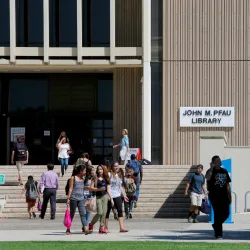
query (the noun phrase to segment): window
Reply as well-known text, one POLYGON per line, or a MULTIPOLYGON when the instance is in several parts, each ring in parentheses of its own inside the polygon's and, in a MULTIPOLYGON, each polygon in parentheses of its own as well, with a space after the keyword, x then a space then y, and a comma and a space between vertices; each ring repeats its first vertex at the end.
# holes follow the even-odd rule
POLYGON ((10 112, 16 112, 21 110, 32 109, 42 109, 46 111, 48 108, 48 85, 47 80, 39 79, 14 79, 10 80, 10 112))
POLYGON ((34 1, 28 0, 16 0, 16 40, 17 46, 22 47, 42 47, 43 45, 43 0, 38 0, 34 1))
POLYGON ((49 5, 50 13, 50 47, 77 47, 77 0, 50 0, 50 7, 49 5))
POLYGON ((10 45, 10 23, 9 6, 9 0, 1 0, 0 3, 0 24, 1 22, 0 31, 0 46, 3 47, 9 47, 10 45))
POLYGON ((113 81, 111 80, 99 80, 98 83, 98 112, 113 112, 113 81))

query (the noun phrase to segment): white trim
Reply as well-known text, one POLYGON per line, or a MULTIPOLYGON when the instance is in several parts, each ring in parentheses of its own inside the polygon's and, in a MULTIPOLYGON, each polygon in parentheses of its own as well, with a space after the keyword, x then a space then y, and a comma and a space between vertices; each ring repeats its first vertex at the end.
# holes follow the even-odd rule
MULTIPOLYGON (((66 57, 76 57, 77 55, 77 48, 75 47, 48 47, 46 53, 45 52, 46 48, 42 47, 16 47, 15 50, 15 56, 25 56, 30 57, 45 56, 43 55, 47 54, 50 56, 58 56, 58 55, 66 57)), ((82 47, 81 51, 85 55, 83 56, 102 57, 109 57, 111 52, 110 53, 111 49, 108 47, 82 47)), ((143 53, 143 48, 141 47, 117 47, 116 46, 115 51, 116 56, 126 56, 124 57, 136 56, 140 57, 143 53)), ((10 56, 10 47, 0 47, 0 56, 10 56)))
POLYGON ((82 0, 77 0, 77 61, 78 63, 82 63, 82 0))
POLYGON ((49 63, 49 0, 43 0, 43 15, 44 21, 43 19, 44 29, 44 61, 45 63, 49 63))
MULTIPOLYGON (((16 59, 15 53, 16 43, 16 15, 15 0, 9 0, 10 18, 10 61, 11 63, 15 63, 16 59)), ((3 23, 2 25, 4 25, 3 23)))
POLYGON ((111 63, 115 63, 115 52, 116 42, 115 35, 116 37, 115 30, 116 16, 115 0, 110 0, 110 61, 111 63))
POLYGON ((142 115, 143 119, 142 120, 142 131, 143 135, 142 142, 142 151, 143 157, 150 161, 151 161, 151 0, 143 0, 142 5, 143 21, 142 19, 143 29, 143 79, 142 90, 143 94, 142 99, 142 108, 143 106, 142 115))

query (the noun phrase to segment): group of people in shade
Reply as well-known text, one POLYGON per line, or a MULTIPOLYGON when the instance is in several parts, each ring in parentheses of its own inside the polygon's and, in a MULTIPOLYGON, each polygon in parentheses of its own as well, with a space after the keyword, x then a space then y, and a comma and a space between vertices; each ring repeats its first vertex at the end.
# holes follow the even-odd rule
POLYGON ((203 169, 203 165, 197 165, 195 174, 191 175, 188 180, 184 194, 188 195, 189 190, 190 192, 191 206, 190 206, 188 218, 188 222, 198 223, 197 216, 201 207, 202 203, 203 196, 205 198, 209 198, 210 203, 211 202, 214 213, 214 222, 212 226, 214 230, 216 240, 222 239, 223 235, 223 224, 229 216, 230 212, 230 205, 232 201, 230 184, 231 180, 229 175, 226 169, 222 167, 222 163, 220 157, 216 155, 212 157, 212 160, 210 164, 210 168, 206 171, 205 177, 202 173, 203 169), (205 179, 207 182, 207 191, 206 190, 205 179), (207 196, 207 192, 208 190, 208 197, 207 196))
MULTIPOLYGON (((132 218, 132 213, 133 205, 136 209, 140 190, 140 186, 143 176, 143 170, 141 164, 136 159, 135 155, 131 155, 131 159, 126 164, 124 174, 124 168, 120 166, 118 161, 114 161, 112 164, 98 165, 96 169, 92 166, 88 153, 83 153, 82 157, 77 160, 73 167, 72 175, 68 182, 67 200, 67 204, 70 208, 70 215, 72 222, 77 208, 79 212, 82 224, 82 230, 86 235, 92 232, 95 224, 100 220, 99 233, 109 233, 108 221, 111 210, 118 221, 120 226, 120 232, 124 233, 129 231, 124 227, 123 216, 123 203, 125 208, 126 219, 132 218), (93 199, 94 195, 96 199, 96 214, 90 222, 91 212, 86 210, 85 203, 87 199, 93 199)), ((39 183, 35 182, 32 176, 29 176, 21 195, 26 191, 26 201, 28 205, 29 218, 36 217, 34 210, 35 208, 36 200, 29 199, 29 190, 34 186, 38 199, 43 192, 43 201, 40 218, 44 219, 49 199, 51 206, 51 220, 55 219, 56 211, 56 194, 58 187, 58 176, 53 170, 55 165, 47 164, 48 171, 42 175, 39 183)), ((68 152, 71 148, 65 133, 62 133, 56 145, 59 150, 58 158, 61 163, 61 172, 63 176, 68 167, 68 159, 70 155, 68 152)), ((129 146, 128 135, 127 130, 123 130, 123 137, 120 144, 122 153, 126 155, 122 158, 123 164, 127 153, 124 148, 129 146)), ((71 234, 70 228, 67 227, 66 234, 71 234)))

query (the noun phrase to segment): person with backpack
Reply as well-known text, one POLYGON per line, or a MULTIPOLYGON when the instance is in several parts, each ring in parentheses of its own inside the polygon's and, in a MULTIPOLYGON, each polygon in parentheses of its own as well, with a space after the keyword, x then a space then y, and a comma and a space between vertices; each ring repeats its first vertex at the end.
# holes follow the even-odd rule
POLYGON ((36 215, 34 211, 36 203, 37 198, 41 199, 40 198, 40 195, 38 186, 38 182, 34 181, 33 176, 28 176, 28 179, 19 197, 19 199, 20 199, 23 193, 26 192, 26 199, 27 207, 29 215, 29 219, 33 218, 31 217, 36 218, 36 215))
POLYGON ((130 218, 131 220, 132 218, 132 213, 133 203, 136 198, 135 196, 136 192, 136 188, 137 182, 136 178, 133 176, 134 172, 132 168, 126 168, 126 175, 124 179, 125 185, 125 191, 128 198, 128 202, 125 201, 125 209, 126 219, 130 218))
POLYGON ((16 166, 18 171, 18 177, 19 185, 23 185, 22 178, 22 173, 21 171, 24 164, 28 164, 29 154, 27 147, 26 147, 25 143, 22 142, 21 138, 17 138, 17 143, 14 143, 13 149, 12 152, 11 160, 11 164, 14 165, 14 162, 16 162, 16 166))
POLYGON ((142 182, 143 176, 143 170, 142 166, 140 162, 136 160, 136 158, 135 154, 132 154, 131 156, 131 160, 126 164, 126 168, 132 168, 134 172, 134 177, 135 177, 137 181, 136 192, 136 197, 134 201, 134 208, 138 207, 137 206, 137 203, 139 198, 140 190, 140 186, 142 182))
POLYGON ((190 176, 187 182, 187 183, 184 195, 186 196, 188 195, 188 191, 190 191, 191 206, 190 206, 188 218, 188 222, 193 223, 198 223, 197 219, 196 218, 199 212, 199 210, 202 204, 203 192, 205 197, 206 195, 205 181, 205 177, 202 173, 203 169, 203 165, 199 164, 198 166, 197 164, 196 172, 190 176))

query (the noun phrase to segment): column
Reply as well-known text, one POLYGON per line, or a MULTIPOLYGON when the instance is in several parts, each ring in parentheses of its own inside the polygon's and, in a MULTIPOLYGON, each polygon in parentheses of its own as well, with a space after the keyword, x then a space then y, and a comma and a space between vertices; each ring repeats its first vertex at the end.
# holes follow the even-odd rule
POLYGON ((142 89, 143 93, 142 102, 142 113, 143 111, 142 118, 142 153, 144 158, 151 161, 151 0, 142 0, 142 8, 143 18, 142 22, 143 50, 143 70, 142 89))
POLYGON ((78 63, 82 63, 82 0, 77 0, 77 61, 78 63))
POLYGON ((115 11, 115 0, 110 0, 110 63, 115 63, 115 46, 116 48, 115 39, 115 24, 116 20, 115 11))
POLYGON ((11 0, 9 1, 10 13, 10 61, 11 63, 15 63, 16 59, 15 55, 16 41, 16 13, 15 4, 15 0, 11 0))
POLYGON ((43 3, 43 13, 44 21, 43 19, 44 29, 44 63, 49 63, 49 0, 44 0, 43 3))

